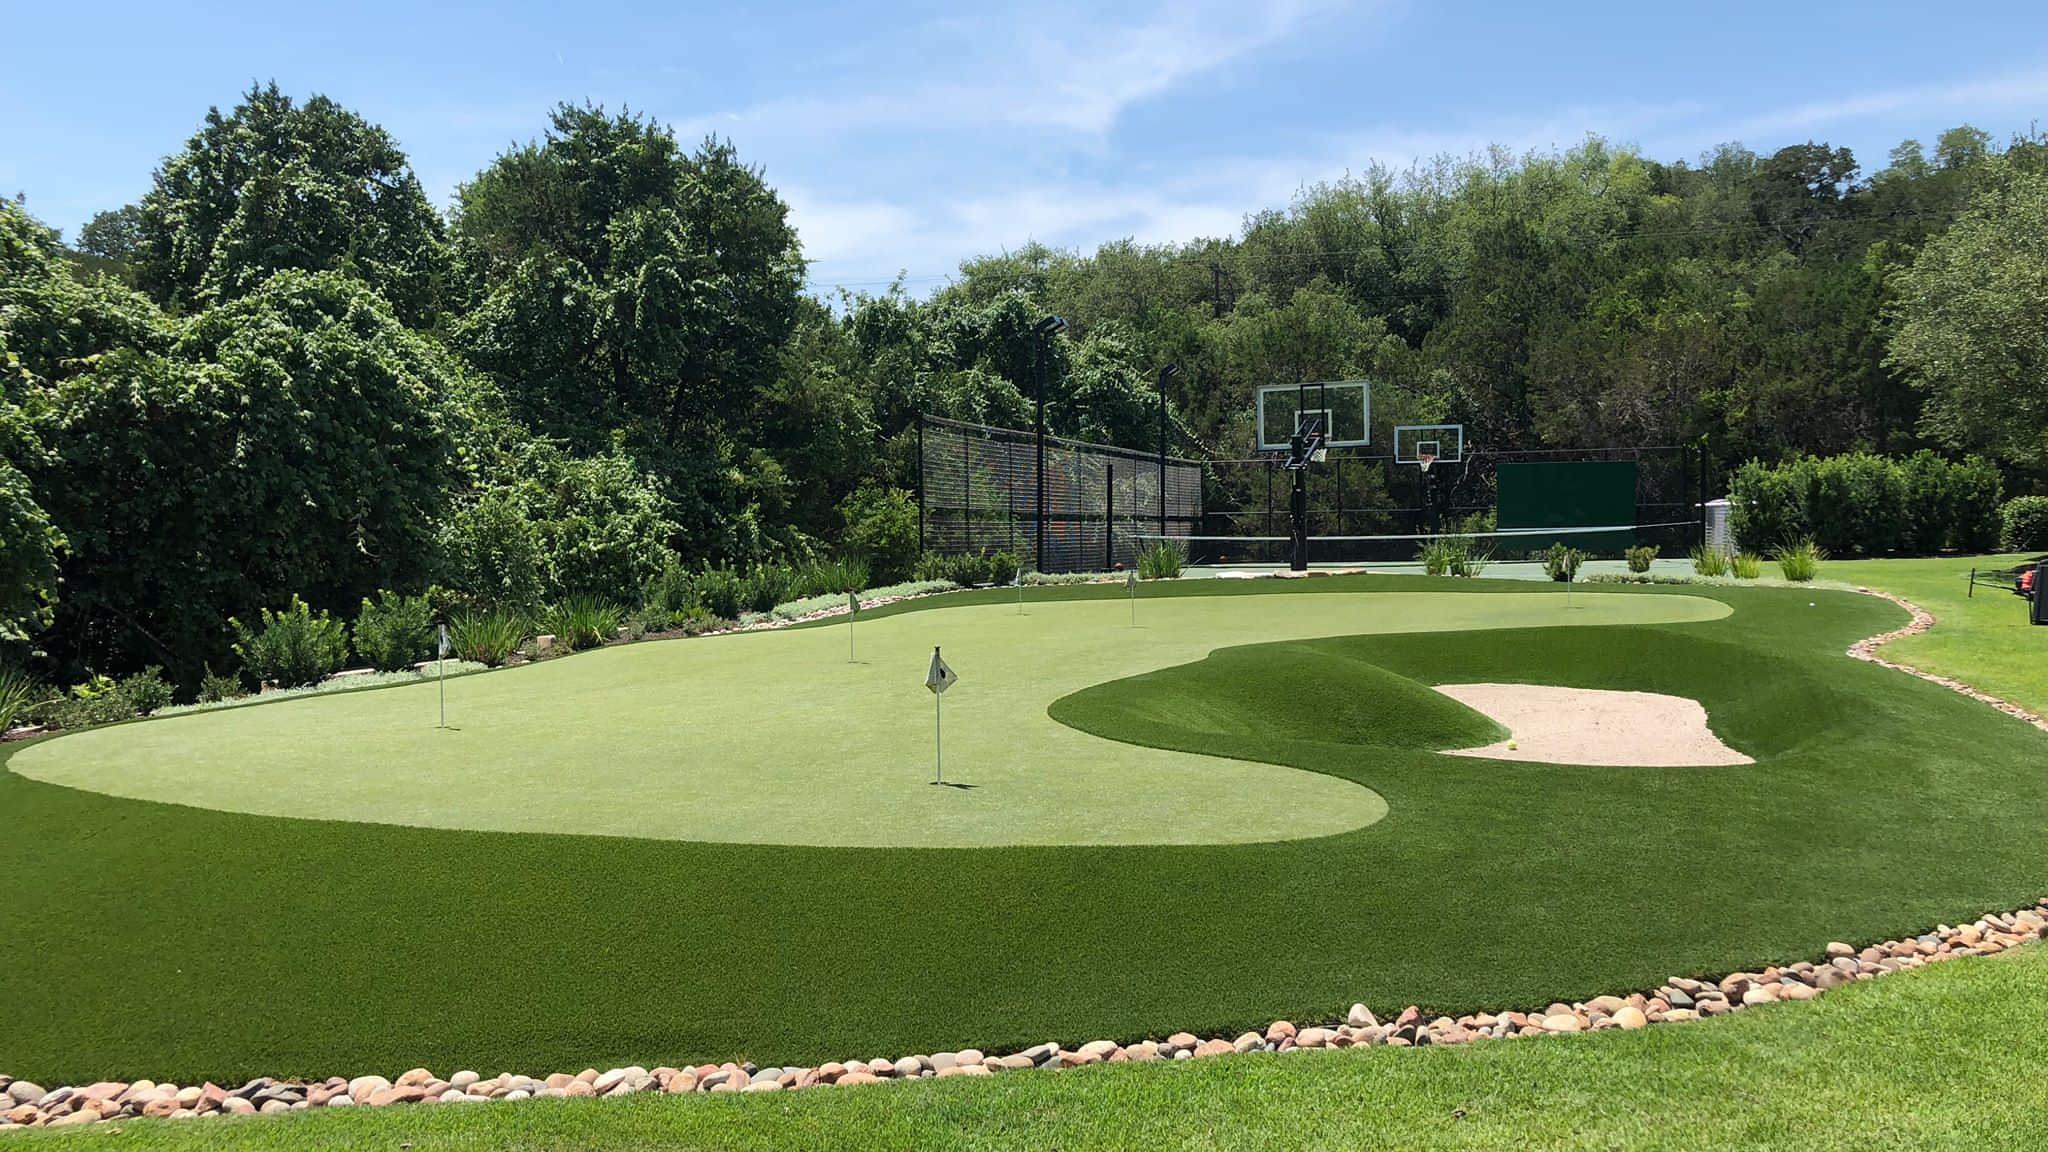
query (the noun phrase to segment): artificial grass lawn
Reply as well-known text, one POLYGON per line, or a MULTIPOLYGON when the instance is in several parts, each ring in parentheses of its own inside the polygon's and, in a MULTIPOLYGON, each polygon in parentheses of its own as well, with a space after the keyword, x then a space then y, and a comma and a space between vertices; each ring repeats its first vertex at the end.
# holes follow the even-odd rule
MULTIPOLYGON (((27 777, 116 795, 254 813, 479 830, 627 835, 686 840, 879 847, 1234 842, 1328 835, 1362 827, 1385 815, 1381 798, 1342 777, 1093 738, 1047 717, 1052 700, 1100 681, 1200 659, 1216 646, 1330 634, 1702 620, 1727 613, 1719 601, 1686 597, 1587 597, 1571 612, 1543 597, 1394 592, 1373 596, 1148 597, 1137 628, 1128 604, 1102 599, 1056 599, 1020 615, 1012 604, 973 603, 858 622, 853 663, 844 625, 625 646, 449 683, 450 730, 436 729, 438 685, 424 684, 147 722, 60 737, 16 753, 9 766, 27 777), (934 644, 963 678, 946 698, 950 778, 972 789, 932 788, 934 704, 922 683, 934 644)), ((1265 718, 1268 732, 1315 716, 1286 708, 1265 718)))
MULTIPOLYGON (((1244 650, 1244 698, 1194 738, 1173 717, 1207 716, 1213 688, 1153 692, 1151 714, 1125 684, 1087 690, 1056 705, 1071 720, 1133 742, 1250 755, 1364 784, 1391 804, 1380 823, 1332 837, 1230 845, 960 849, 811 848, 456 831, 262 817, 112 798, 0 774, 0 870, 18 913, 0 939, 7 1027, 0 1030, 0 1069, 46 1081, 392 1072, 416 1065, 533 1071, 735 1057, 778 1063, 1237 1028, 1279 1017, 1317 1019, 1361 998, 1380 1010, 1524 1007, 1817 953, 1827 939, 1875 939, 2034 900, 2048 885, 2037 834, 2048 811, 2048 736, 1944 689, 1842 656, 1849 642, 1903 622, 1895 606, 1847 593, 1688 588, 1733 607, 1730 617, 1693 623, 1368 637, 1310 642, 1316 657, 1383 692, 1389 680, 1502 679, 1645 688, 1702 698, 1718 731, 1759 763, 1734 769, 1577 769, 1442 757, 1404 747, 1369 709, 1260 734, 1245 718, 1299 707, 1283 690, 1302 653, 1293 642, 1244 650)), ((1423 590, 1564 608, 1549 587, 1409 578, 1323 579, 1276 587, 1296 596, 1423 590)), ((1274 586, 1207 581, 1161 591, 1248 611, 1274 586)), ((1578 602, 1671 595, 1659 588, 1581 590, 1578 602)), ((1057 595, 1124 608, 1121 589, 1078 588, 1057 595)), ((951 598, 1008 604, 1003 592, 951 598)))
POLYGON ((1877 587, 1912 600, 1934 615, 1938 625, 1926 634, 1894 640, 1882 650, 1886 658, 1962 681, 2042 715, 2048 715, 2048 628, 2029 624, 2027 602, 2005 591, 1981 587, 1970 597, 1967 576, 1972 567, 1987 569, 2009 568, 2038 559, 2035 555, 2013 554, 1998 556, 1832 562, 1823 567, 1823 576, 1877 587))
POLYGON ((1954 962, 1839 990, 1813 1003, 1775 1005, 1715 1021, 1623 1032, 1414 1050, 1379 1048, 1002 1075, 993 1080, 891 1084, 760 1097, 641 1097, 462 1107, 327 1110, 286 1118, 131 1122, 25 1136, 24 1148, 289 1150, 338 1147, 464 1149, 766 1149, 858 1147, 869 1149, 1494 1149, 1509 1152, 1572 1148, 1819 1152, 1889 1148, 1977 1150, 2028 1146, 2039 1137, 2039 1106, 2048 1079, 2048 951, 2038 946, 2000 957, 1954 962))

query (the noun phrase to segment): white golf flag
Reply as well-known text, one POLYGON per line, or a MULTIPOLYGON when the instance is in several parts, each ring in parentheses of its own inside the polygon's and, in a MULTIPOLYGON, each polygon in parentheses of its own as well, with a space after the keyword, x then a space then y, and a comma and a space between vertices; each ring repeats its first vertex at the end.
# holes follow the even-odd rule
POLYGON ((1136 569, 1127 570, 1127 588, 1135 593, 1139 578, 1136 569))
POLYGON ((853 591, 849 591, 848 596, 848 605, 850 614, 856 614, 861 610, 861 605, 858 593, 853 591))
POLYGON ((449 655, 451 647, 447 624, 438 624, 438 652, 439 658, 444 659, 449 655))
POLYGON ((926 687, 935 694, 942 694, 957 680, 957 676, 942 658, 939 648, 935 647, 925 683, 926 687))

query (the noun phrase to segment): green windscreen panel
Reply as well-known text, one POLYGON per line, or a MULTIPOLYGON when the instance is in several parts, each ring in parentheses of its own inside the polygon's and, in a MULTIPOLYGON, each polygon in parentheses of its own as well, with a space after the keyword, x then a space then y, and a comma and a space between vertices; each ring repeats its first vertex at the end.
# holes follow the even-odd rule
MULTIPOLYGON (((1632 461, 1566 462, 1500 463, 1497 468, 1498 528, 1572 528, 1636 524, 1637 464, 1632 461)), ((1547 549, 1554 539, 1587 552, 1618 553, 1635 542, 1632 529, 1608 533, 1565 533, 1553 538, 1534 534, 1515 540, 1514 552, 1547 549)))

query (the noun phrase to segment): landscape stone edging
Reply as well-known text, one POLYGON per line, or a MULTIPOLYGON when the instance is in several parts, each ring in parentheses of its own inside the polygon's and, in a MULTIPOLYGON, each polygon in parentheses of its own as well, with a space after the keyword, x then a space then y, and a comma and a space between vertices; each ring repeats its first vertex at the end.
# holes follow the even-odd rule
POLYGON ((2032 907, 1863 948, 1830 942, 1821 961, 1729 974, 1714 982, 1673 976, 1651 993, 1597 997, 1582 1003, 1554 1003, 1537 1011, 1430 1016, 1412 1005, 1384 1024, 1363 1004, 1354 1004, 1342 1023, 1301 1027, 1285 1019, 1232 1038, 1176 1033, 1163 1041, 1145 1040, 1126 1045, 1098 1039, 1071 1050, 1049 1042, 998 1058, 973 1049, 888 1059, 834 1061, 815 1067, 757 1067, 749 1062, 654 1068, 636 1066, 534 1077, 503 1073, 487 1080, 474 1071, 457 1071, 444 1080, 423 1067, 390 1080, 374 1075, 306 1082, 259 1077, 233 1090, 211 1083, 181 1087, 171 1083, 107 1081, 46 1091, 37 1084, 0 1075, 0 1128, 80 1126, 133 1117, 188 1119, 219 1115, 285 1114, 323 1107, 510 1102, 535 1098, 610 1097, 646 1093, 766 1093, 828 1086, 849 1087, 886 1081, 991 1076, 1001 1072, 1194 1059, 1231 1054, 1379 1046, 1416 1047, 1638 1028, 1722 1016, 1767 1003, 1811 1000, 1836 987, 1963 956, 1992 955, 2040 940, 2048 931, 2048 897, 2032 907))
MULTIPOLYGON (((1836 987, 1957 957, 1996 954, 2048 936, 2048 897, 2033 906, 1862 948, 1830 942, 1821 965, 1806 961, 1704 981, 1673 976, 1652 993, 1597 997, 1582 1003, 1554 1003, 1539 1011, 1430 1016, 1412 1005, 1384 1024, 1362 1003, 1354 1004, 1342 1024, 1301 1027, 1281 1019, 1262 1030, 1204 1040, 1185 1032, 1126 1045, 1100 1039, 1070 1050, 1050 1042, 997 1058, 975 1050, 786 1068, 730 1063, 648 1069, 637 1066, 533 1078, 504 1072, 488 1081, 473 1071, 457 1071, 445 1081, 418 1067, 391 1081, 375 1075, 310 1083, 259 1077, 231 1091, 212 1083, 185 1087, 152 1081, 104 1082, 46 1091, 34 1083, 0 1074, 0 1128, 74 1126, 132 1117, 188 1119, 217 1115, 284 1114, 320 1107, 487 1102, 562 1097, 608 1097, 644 1093, 761 1093, 829 1086, 849 1087, 891 1080, 988 1076, 1007 1071, 1178 1060, 1257 1051, 1281 1052, 1375 1046, 1416 1047, 1644 1027, 1725 1015, 1762 1004, 1813 999, 1836 987)), ((1847 654, 1942 685, 2047 730, 2048 720, 1953 680, 1879 658, 1875 649, 1897 638, 1926 632, 1936 623, 1932 614, 1902 597, 1865 588, 1861 592, 1896 602, 1914 617, 1908 626, 1857 642, 1847 654)))
POLYGON ((1851 657, 1911 675, 1991 706, 2006 714, 2048 732, 2048 720, 2029 710, 1952 678, 1938 675, 1904 664, 1884 659, 1877 655, 1878 648, 1895 640, 1926 633, 1936 625, 1936 618, 1924 608, 1909 600, 1891 593, 1867 587, 1858 587, 1857 592, 1889 601, 1906 610, 1913 619, 1901 628, 1855 642, 1846 652, 1851 657))

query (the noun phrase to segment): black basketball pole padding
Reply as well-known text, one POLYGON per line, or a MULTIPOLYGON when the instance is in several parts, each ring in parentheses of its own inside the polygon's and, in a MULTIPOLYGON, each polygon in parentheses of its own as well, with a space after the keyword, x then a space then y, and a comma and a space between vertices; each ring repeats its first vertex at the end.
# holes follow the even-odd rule
POLYGON ((919 551, 920 557, 926 550, 924 427, 924 414, 920 412, 917 428, 916 445, 918 464, 916 477, 917 499, 919 511, 918 528, 919 551))
POLYGON ((1307 521, 1307 461, 1301 458, 1306 446, 1303 437, 1297 432, 1292 438, 1292 453, 1299 465, 1290 469, 1292 473, 1292 488, 1290 501, 1291 539, 1290 570, 1297 572, 1306 572, 1308 564, 1307 521))
POLYGON ((2048 560, 2035 564, 2035 579, 2032 591, 2031 611, 2031 620, 2034 625, 2048 625, 2048 560))

